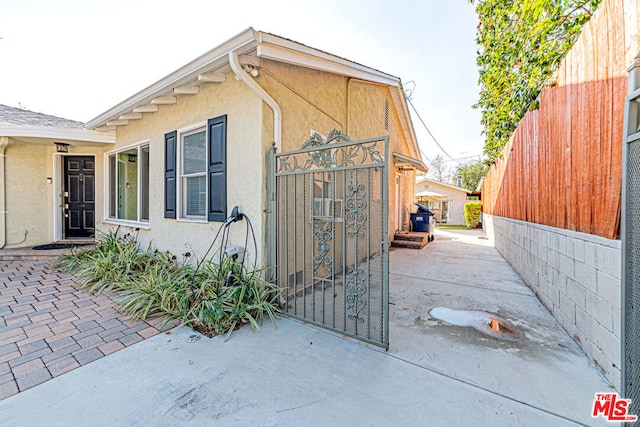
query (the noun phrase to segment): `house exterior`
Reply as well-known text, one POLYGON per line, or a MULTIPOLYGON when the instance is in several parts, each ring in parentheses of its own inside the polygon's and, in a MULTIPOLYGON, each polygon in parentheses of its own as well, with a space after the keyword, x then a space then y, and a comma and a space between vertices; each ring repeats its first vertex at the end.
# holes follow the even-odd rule
POLYGON ((83 123, 11 107, 0 104, 0 249, 31 246, 67 239, 93 239, 96 212, 102 212, 102 186, 93 184, 95 177, 102 175, 103 153, 115 144, 115 133, 111 131, 101 132, 86 129, 83 123))
POLYGON ((435 221, 448 224, 461 225, 465 225, 464 212, 464 204, 469 201, 468 197, 473 193, 469 190, 426 178, 421 178, 416 183, 416 189, 415 198, 416 202, 424 205, 433 211, 435 221))
MULTIPOLYGON (((6 180, 2 184, 6 198, 4 234, 7 240, 0 247, 30 246, 57 241, 93 237, 93 228, 104 231, 117 227, 136 233, 141 243, 179 255, 188 252, 203 256, 217 231, 236 205, 250 219, 254 229, 258 264, 263 266, 269 231, 268 154, 273 148, 279 152, 298 149, 313 134, 328 135, 334 128, 354 140, 381 136, 389 138, 388 211, 389 238, 407 219, 403 216, 414 201, 415 170, 425 171, 399 78, 280 37, 249 28, 85 124, 7 107, 3 110, 0 131, 6 180), (65 229, 65 219, 74 225, 65 229)), ((236 245, 245 243, 245 229, 230 227, 229 240, 236 245)))

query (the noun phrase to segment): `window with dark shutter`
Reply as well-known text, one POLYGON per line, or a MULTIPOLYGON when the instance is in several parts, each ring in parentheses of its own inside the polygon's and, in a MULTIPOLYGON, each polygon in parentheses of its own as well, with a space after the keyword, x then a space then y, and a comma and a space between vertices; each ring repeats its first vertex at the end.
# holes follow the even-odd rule
POLYGON ((207 133, 208 163, 207 167, 208 187, 208 213, 207 217, 209 221, 224 221, 227 216, 226 171, 226 129, 227 115, 209 119, 207 125, 207 133))
POLYGON ((164 217, 176 219, 176 164, 177 142, 177 130, 169 133, 165 134, 165 159, 164 190, 164 204, 165 208, 164 217))

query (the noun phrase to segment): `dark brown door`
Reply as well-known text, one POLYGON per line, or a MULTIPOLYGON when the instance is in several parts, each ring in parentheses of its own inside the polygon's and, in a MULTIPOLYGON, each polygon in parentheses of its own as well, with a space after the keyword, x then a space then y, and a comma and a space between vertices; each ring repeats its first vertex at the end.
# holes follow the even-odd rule
POLYGON ((64 156, 64 180, 65 184, 64 193, 64 238, 89 237, 94 235, 95 217, 95 160, 93 156, 64 156))

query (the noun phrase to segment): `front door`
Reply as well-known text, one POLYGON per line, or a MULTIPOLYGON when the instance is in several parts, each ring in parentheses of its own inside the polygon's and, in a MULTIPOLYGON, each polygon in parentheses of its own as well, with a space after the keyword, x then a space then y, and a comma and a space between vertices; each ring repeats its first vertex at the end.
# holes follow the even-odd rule
POLYGON ((64 187, 63 192, 64 207, 63 211, 64 231, 64 238, 75 238, 90 237, 94 235, 95 217, 95 160, 93 156, 66 156, 63 158, 64 166, 64 187))

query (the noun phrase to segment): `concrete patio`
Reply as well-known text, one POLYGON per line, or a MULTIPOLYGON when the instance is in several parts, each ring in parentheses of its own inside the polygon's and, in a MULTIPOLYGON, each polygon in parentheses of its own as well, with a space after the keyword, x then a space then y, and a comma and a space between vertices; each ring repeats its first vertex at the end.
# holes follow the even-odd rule
POLYGON ((267 321, 258 333, 245 327, 235 332, 227 343, 222 337, 208 339, 184 327, 156 335, 0 401, 0 425, 62 425, 126 426, 137 425, 266 425, 447 425, 517 426, 612 425, 603 419, 590 417, 595 393, 614 391, 593 364, 561 328, 495 249, 473 232, 444 232, 422 250, 397 249, 391 250, 390 299, 390 350, 386 352, 283 318, 276 327, 267 321), (521 338, 514 341, 493 338, 471 328, 449 325, 428 315, 435 306, 464 310, 480 310, 492 313, 518 327, 521 338))

